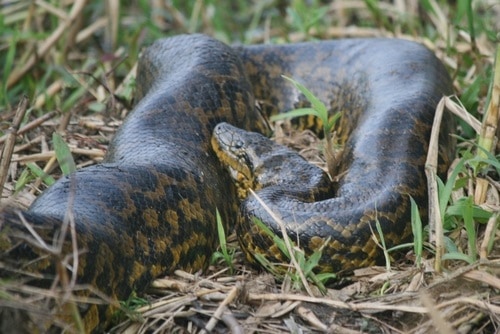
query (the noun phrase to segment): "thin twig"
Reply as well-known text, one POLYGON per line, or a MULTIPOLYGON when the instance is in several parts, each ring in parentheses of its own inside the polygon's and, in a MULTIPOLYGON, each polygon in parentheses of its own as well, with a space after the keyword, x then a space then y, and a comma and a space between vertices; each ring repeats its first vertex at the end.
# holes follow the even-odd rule
POLYGON ((237 296, 239 290, 237 285, 235 285, 230 291, 225 299, 221 302, 219 306, 212 316, 207 324, 204 329, 200 331, 200 334, 205 334, 208 332, 212 332, 225 310, 227 305, 233 301, 237 296))
MULTIPOLYGON (((41 161, 45 161, 55 157, 55 151, 51 150, 46 152, 28 155, 26 156, 20 156, 11 160, 14 162, 18 162, 23 163, 41 161)), ((98 158, 102 158, 104 155, 104 151, 97 149, 84 149, 80 148, 70 147, 70 152, 74 154, 85 156, 93 159, 98 158)))
POLYGON ((315 296, 311 289, 303 272, 296 259, 286 228, 282 220, 278 217, 276 215, 269 207, 253 190, 254 189, 249 189, 250 192, 257 200, 266 211, 279 226, 281 230, 282 235, 290 257, 290 259, 294 267, 302 282, 302 284, 310 296, 315 296))
MULTIPOLYGON (((43 123, 57 115, 57 111, 51 111, 36 119, 28 123, 22 127, 17 131, 17 135, 21 135, 37 127, 43 123)), ((7 138, 8 135, 3 135, 5 136, 0 137, 0 144, 4 142, 7 138)))
POLYGON ((226 325, 230 330, 232 334, 244 334, 245 332, 243 328, 238 322, 234 315, 226 310, 222 316, 221 319, 226 325))
POLYGON ((27 109, 29 102, 28 98, 24 96, 19 103, 16 112, 14 119, 11 126, 7 131, 6 138, 6 142, 3 149, 0 153, 0 195, 2 194, 5 183, 7 179, 9 169, 17 135, 18 133, 19 127, 23 119, 27 109))
POLYGON ((446 320, 443 314, 437 308, 434 300, 432 300, 428 293, 422 291, 420 294, 420 300, 424 306, 428 308, 429 312, 428 312, 431 320, 434 326, 438 333, 449 334, 454 334, 455 330, 451 326, 446 320))
POLYGON ((309 309, 305 307, 301 306, 300 305, 297 309, 297 314, 304 320, 310 324, 314 327, 323 332, 327 332, 328 328, 324 323, 320 321, 314 313, 309 309))
POLYGON ((427 177, 428 195, 429 200, 428 211, 430 231, 430 241, 435 243, 436 250, 434 267, 437 272, 441 271, 442 260, 441 259, 444 253, 444 238, 441 213, 440 209, 436 177, 437 173, 438 157, 438 144, 439 132, 445 104, 445 98, 442 98, 437 106, 432 128, 429 144, 428 154, 425 165, 425 172, 427 177))
POLYGON ((327 298, 323 298, 313 297, 295 294, 277 293, 254 294, 250 293, 247 297, 249 301, 257 301, 261 302, 265 300, 273 300, 277 301, 288 300, 293 300, 326 305, 338 308, 359 311, 378 311, 397 310, 402 312, 419 313, 427 313, 428 311, 425 307, 406 305, 391 305, 375 302, 371 302, 349 303, 327 298))
POLYGON ((19 218, 24 227, 27 229, 37 243, 37 244, 32 245, 34 246, 43 249, 49 253, 50 254, 55 254, 56 250, 52 247, 47 244, 43 239, 36 231, 31 224, 27 221, 26 220, 22 214, 23 213, 19 213, 19 218))
POLYGON ((459 100, 457 102, 450 97, 445 97, 444 99, 446 108, 454 114, 464 120, 467 124, 473 128, 476 133, 479 133, 481 130, 481 122, 466 110, 459 100))
POLYGON ((487 259, 489 252, 490 244, 495 237, 495 233, 498 228, 497 226, 500 214, 500 213, 496 212, 498 213, 492 215, 489 219, 484 232, 484 238, 480 246, 480 258, 483 260, 487 259))

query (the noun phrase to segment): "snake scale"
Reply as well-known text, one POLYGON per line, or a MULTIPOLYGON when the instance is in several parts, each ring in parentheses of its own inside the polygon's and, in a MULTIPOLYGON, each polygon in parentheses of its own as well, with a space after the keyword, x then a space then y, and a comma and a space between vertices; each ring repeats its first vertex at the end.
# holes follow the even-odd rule
MULTIPOLYGON (((334 198, 304 203, 281 190, 260 192, 288 225, 291 237, 298 233, 300 244, 312 249, 330 237, 322 259, 323 270, 343 271, 380 262, 380 252, 373 243, 369 226, 377 215, 385 234, 388 247, 406 240, 410 234, 410 194, 422 208, 426 208, 426 187, 424 165, 435 107, 441 97, 451 92, 450 80, 443 66, 429 50, 417 43, 391 39, 352 39, 279 45, 229 46, 207 36, 195 34, 158 40, 143 52, 137 70, 136 105, 116 134, 102 163, 81 169, 45 190, 22 216, 49 245, 59 238, 64 221, 74 221, 79 257, 68 261, 68 271, 75 267, 79 284, 89 284, 115 299, 124 300, 134 291, 141 293, 154 278, 179 268, 195 271, 205 268, 217 244, 216 209, 220 212, 223 222, 231 224, 239 212, 236 188, 211 147, 211 135, 217 124, 226 122, 245 130, 266 132, 266 124, 261 116, 288 110, 304 103, 304 98, 281 75, 292 77, 306 86, 332 109, 344 112, 336 131, 345 138, 343 174, 334 198)), ((22 269, 45 274, 47 283, 53 280, 54 259, 33 245, 25 239, 32 239, 16 210, 5 207, 0 215, 2 232, 2 246, 8 253, 4 263, 27 263, 22 269)), ((278 258, 268 240, 243 221, 237 228, 243 248, 250 259, 255 250, 278 258)), ((110 309, 89 306, 82 310, 88 331, 101 329, 110 317, 110 309)), ((441 167, 445 169, 451 157, 452 145, 448 135, 451 122, 446 119, 441 138, 441 167)), ((255 201, 249 197, 246 213, 258 216, 271 227, 275 227, 255 201)), ((72 254, 71 233, 67 232, 63 252, 72 254)))

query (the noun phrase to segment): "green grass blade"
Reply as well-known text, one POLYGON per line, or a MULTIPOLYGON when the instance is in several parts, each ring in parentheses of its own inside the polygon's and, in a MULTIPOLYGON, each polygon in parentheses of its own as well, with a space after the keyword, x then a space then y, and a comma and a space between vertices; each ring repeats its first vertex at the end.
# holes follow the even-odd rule
POLYGON ((216 214, 217 228, 219 241, 221 250, 225 257, 227 254, 227 249, 226 238, 223 224, 222 223, 222 219, 220 215, 220 213, 218 209, 216 209, 216 214))
POLYGON ((341 112, 336 112, 329 118, 327 126, 328 132, 332 129, 335 124, 340 118, 342 114, 341 112))
POLYGON ((466 8, 467 18, 470 36, 473 43, 475 42, 476 32, 475 34, 474 19, 474 12, 472 6, 472 0, 465 0, 466 2, 466 8))
MULTIPOLYGON (((446 214, 450 216, 463 217, 464 212, 464 208, 469 204, 465 204, 468 198, 464 198, 451 205, 447 209, 446 214)), ((480 222, 485 222, 492 216, 492 212, 487 211, 478 206, 474 205, 471 208, 472 218, 480 222)))
POLYGON ((255 218, 253 220, 256 225, 265 233, 273 239, 273 243, 277 245, 280 250, 286 257, 286 258, 291 259, 291 256, 289 252, 283 239, 279 237, 267 226, 261 221, 259 219, 255 218))
POLYGON ((386 246, 383 230, 379 220, 378 217, 375 220, 376 229, 379 239, 379 241, 383 251, 386 264, 386 270, 390 272, 391 267, 391 263, 389 254, 388 250, 386 246))
POLYGON ((324 123, 322 124, 328 124, 328 111, 324 103, 319 100, 313 93, 304 86, 298 82, 293 79, 286 76, 282 75, 283 78, 291 82, 306 98, 311 104, 313 109, 317 112, 318 116, 324 123))
POLYGON ((28 163, 27 166, 29 169, 34 175, 42 180, 42 182, 49 186, 55 183, 56 181, 53 177, 44 172, 40 167, 33 163, 28 163))
POLYGON ((444 217, 446 210, 447 205, 451 197, 452 192, 454 187, 455 181, 459 173, 464 169, 465 159, 461 159, 455 167, 453 171, 449 177, 444 187, 444 188, 439 189, 439 206, 442 218, 444 217))
POLYGON ((14 61, 16 53, 17 42, 17 38, 15 34, 12 36, 12 40, 9 44, 6 55, 5 60, 3 67, 2 84, 1 82, 2 88, 2 92, 1 96, 4 101, 0 101, 0 105, 4 104, 5 105, 9 105, 9 100, 7 92, 7 84, 8 78, 14 66, 14 61))
POLYGON ((296 109, 283 113, 274 115, 269 119, 272 121, 276 121, 281 120, 298 117, 310 115, 313 115, 318 117, 318 113, 312 108, 298 108, 300 109, 296 109))
POLYGON ((53 141, 56 157, 59 163, 61 169, 64 175, 68 175, 75 171, 76 171, 76 165, 73 158, 70 150, 68 146, 61 136, 55 132, 53 134, 53 141))
POLYGON ((413 244, 416 257, 416 263, 417 267, 420 267, 421 263, 423 248, 423 234, 422 223, 417 204, 416 203, 413 198, 410 197, 411 205, 411 223, 413 235, 414 242, 413 244))
POLYGON ((470 258, 475 261, 477 257, 476 240, 476 235, 475 224, 473 216, 473 207, 474 205, 472 197, 468 197, 464 202, 464 207, 463 216, 465 229, 467 233, 468 239, 468 253, 470 258))
POLYGON ((456 252, 452 253, 447 253, 443 255, 442 259, 445 260, 459 260, 467 262, 469 264, 473 264, 474 262, 474 260, 472 259, 467 255, 460 252, 456 252))

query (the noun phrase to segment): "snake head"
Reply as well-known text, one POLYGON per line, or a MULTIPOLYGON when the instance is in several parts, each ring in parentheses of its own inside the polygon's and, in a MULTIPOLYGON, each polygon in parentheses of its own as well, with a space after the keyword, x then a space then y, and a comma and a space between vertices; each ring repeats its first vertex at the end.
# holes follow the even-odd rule
POLYGON ((282 145, 276 143, 270 139, 258 133, 246 131, 225 123, 220 123, 214 128, 212 139, 212 146, 220 161, 229 172, 238 189, 238 195, 242 200, 248 196, 249 189, 258 190, 276 185, 286 185, 295 189, 299 183, 303 189, 307 185, 313 187, 319 187, 329 183, 327 175, 319 168, 309 163, 296 152, 282 145))
POLYGON ((256 189, 260 188, 257 179, 256 173, 259 169, 261 160, 255 148, 260 146, 260 142, 259 137, 266 138, 259 134, 243 130, 235 127, 227 123, 219 123, 214 129, 211 142, 214 150, 220 161, 229 172, 238 189, 238 194, 240 198, 246 198, 249 189, 256 189))

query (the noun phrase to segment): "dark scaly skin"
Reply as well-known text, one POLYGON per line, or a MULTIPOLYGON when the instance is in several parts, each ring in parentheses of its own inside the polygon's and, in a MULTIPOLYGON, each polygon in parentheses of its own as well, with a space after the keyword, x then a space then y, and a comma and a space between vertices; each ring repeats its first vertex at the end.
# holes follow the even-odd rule
MULTIPOLYGON (((442 65, 426 48, 412 42, 389 40, 345 40, 340 41, 267 47, 253 46, 242 50, 246 68, 254 87, 256 98, 268 113, 291 109, 302 104, 300 98, 290 84, 280 77, 284 74, 302 83, 334 111, 341 111, 343 115, 336 129, 344 150, 338 172, 341 177, 338 184, 330 186, 334 194, 327 199, 316 200, 329 194, 324 191, 311 197, 311 192, 318 188, 315 177, 301 183, 296 179, 308 166, 288 168, 286 161, 278 169, 283 175, 281 184, 259 184, 259 178, 268 179, 260 174, 273 173, 262 167, 273 155, 273 150, 281 150, 261 139, 233 130, 215 131, 214 147, 222 161, 232 169, 238 169, 238 163, 250 163, 242 169, 247 171, 258 165, 251 178, 258 180, 247 183, 262 188, 257 194, 286 226, 287 234, 310 254, 325 244, 320 262, 320 270, 326 272, 346 272, 358 268, 383 263, 383 253, 372 238, 376 230, 375 221, 379 220, 387 248, 409 240, 411 235, 410 214, 410 196, 417 202, 425 221, 427 212, 427 190, 424 169, 435 108, 440 98, 452 91, 450 79, 442 65), (246 141, 252 153, 244 159, 237 152, 244 151, 246 141), (253 150, 266 144, 270 150, 261 150, 265 157, 259 157, 253 150), (228 144, 232 136, 237 146, 228 144)), ((255 218, 259 219, 277 235, 282 236, 280 227, 253 195, 242 203, 239 220, 236 225, 237 234, 249 260, 254 262, 253 253, 266 254, 269 260, 280 262, 287 261, 270 238, 263 233, 253 222, 255 218)), ((449 115, 444 116, 440 140, 440 156, 439 173, 443 176, 453 156, 453 140, 449 135, 454 125, 449 115)), ((300 120, 302 127, 318 127, 310 119, 300 120)))
MULTIPOLYGON (((420 203, 425 196, 425 181, 419 169, 423 164, 434 106, 441 95, 449 92, 449 80, 442 66, 429 51, 413 43, 391 40, 362 40, 290 45, 286 47, 267 46, 238 48, 233 49, 205 36, 191 35, 160 40, 146 50, 140 61, 137 80, 137 105, 115 136, 103 163, 83 169, 60 180, 41 195, 24 215, 46 241, 51 243, 67 212, 73 213, 76 228, 78 249, 86 250, 79 256, 78 283, 92 285, 114 298, 124 301, 132 291, 141 293, 154 278, 180 268, 193 271, 205 268, 217 241, 215 210, 220 210, 224 222, 231 222, 237 211, 235 188, 210 147, 210 136, 217 122, 227 122, 246 129, 263 131, 265 127, 255 111, 252 89, 268 114, 267 100, 274 104, 273 112, 289 109, 294 104, 296 93, 278 77, 284 73, 303 82, 317 94, 320 89, 327 88, 319 97, 338 106, 353 110, 343 123, 347 134, 357 123, 351 120, 376 114, 363 112, 364 107, 383 106, 385 111, 372 120, 374 141, 365 148, 348 146, 348 159, 358 159, 357 151, 369 151, 368 157, 375 162, 385 163, 373 146, 386 131, 397 133, 395 127, 402 126, 409 135, 402 138, 416 140, 415 149, 404 151, 403 146, 395 145, 393 155, 402 156, 406 172, 410 163, 416 163, 415 194, 420 203), (409 103, 418 116, 406 125, 409 103), (402 120, 387 119, 391 112, 400 116, 402 120), (389 99, 384 102, 377 100, 385 96, 389 99)), ((0 215, 1 229, 15 233, 2 240, 2 250, 16 244, 10 251, 8 259, 23 262, 34 259, 43 252, 18 239, 19 232, 26 232, 15 211, 7 207, 0 215)), ((87 330, 100 330, 110 316, 110 309, 99 309, 93 306, 84 312, 87 330)), ((403 200, 403 209, 391 205, 390 219, 383 221, 384 226, 394 227, 395 231, 407 231, 406 217, 407 201, 403 200)), ((53 273, 53 259, 47 258, 30 264, 26 269, 36 272, 53 273)), ((349 240, 367 240, 365 228, 358 232, 355 225, 342 225, 337 227, 359 237, 349 240)), ((373 169, 358 170, 362 177, 376 176, 373 169)), ((371 191, 356 189, 359 193, 356 200, 371 196, 371 191)), ((68 236, 65 245, 65 253, 71 253, 71 244, 68 236)), ((247 246, 247 253, 262 246, 256 243, 247 246)), ((384 138, 388 147, 382 149, 382 154, 388 155, 391 142, 384 138)), ((396 189, 394 195, 401 195, 407 188, 396 189)), ((372 261, 362 262, 358 253, 355 260, 361 265, 372 261)), ((253 241, 246 232, 242 239, 253 241)), ((335 267, 339 260, 332 256, 333 262, 335 267)), ((400 181, 401 175, 391 170, 400 181)))
MULTIPOLYGON (((224 222, 230 222, 236 210, 236 195, 231 182, 210 148, 211 133, 217 123, 225 121, 256 129, 262 124, 255 120, 254 103, 251 87, 245 78, 240 60, 231 48, 206 36, 194 35, 160 40, 146 50, 139 63, 137 81, 137 105, 115 136, 103 163, 80 170, 68 177, 64 177, 42 194, 24 214, 50 244, 55 230, 59 228, 67 211, 73 212, 78 238, 78 248, 86 250, 79 258, 78 283, 91 284, 115 299, 126 300, 133 290, 141 293, 154 278, 180 268, 193 272, 206 268, 218 242, 215 213, 218 208, 224 222), (67 207, 72 196, 73 206, 67 207)), ((111 314, 93 307, 85 313, 87 329, 96 329, 98 323, 104 324, 111 314)), ((15 261, 25 258, 22 262, 35 257, 25 244, 13 250, 9 256, 15 261)), ((51 261, 36 261, 30 270, 52 273, 51 261)), ((17 223, 14 213, 5 211, 3 221, 11 222, 10 227, 24 230, 17 223)), ((69 239, 65 251, 71 254, 69 239)))

